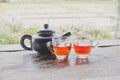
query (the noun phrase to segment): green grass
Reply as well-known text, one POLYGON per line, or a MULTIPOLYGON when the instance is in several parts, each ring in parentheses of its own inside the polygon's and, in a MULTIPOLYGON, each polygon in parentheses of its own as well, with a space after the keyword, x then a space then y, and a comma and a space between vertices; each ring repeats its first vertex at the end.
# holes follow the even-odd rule
MULTIPOLYGON (((105 2, 99 1, 101 2, 96 2, 88 1, 90 2, 80 1, 69 1, 67 2, 50 2, 32 3, 16 3, 6 4, 0 3, 0 17, 1 17, 6 14, 7 14, 8 11, 13 10, 25 10, 22 12, 26 12, 32 9, 32 10, 36 9, 40 10, 44 10, 42 11, 37 13, 35 12, 29 13, 30 15, 34 14, 33 15, 39 14, 38 15, 56 15, 67 14, 65 15, 72 14, 76 14, 80 15, 82 13, 92 14, 99 15, 103 15, 107 13, 116 13, 117 5, 117 3, 109 2, 105 2), (45 11, 50 10, 50 11, 50 12, 44 12, 45 9, 45 11), (56 12, 53 12, 51 10, 55 11, 56 12), (56 11, 58 11, 57 13, 56 11), (50 13, 51 11, 52 13, 50 13)), ((28 28, 23 27, 21 24, 18 23, 16 24, 5 23, 7 24, 0 24, 0 44, 14 44, 19 43, 20 38, 25 34, 35 35, 38 30, 42 29, 43 28, 39 26, 35 26, 28 28)), ((68 29, 67 25, 63 26, 57 27, 58 28, 50 27, 56 31, 56 34, 62 34, 70 29, 70 30, 74 36, 89 36, 97 40, 100 40, 111 39, 109 32, 105 31, 101 29, 101 30, 96 29, 90 30, 89 29, 84 31, 81 29, 86 25, 79 26, 81 25, 74 26, 74 25, 68 29)), ((18 13, 18 15, 23 15, 22 13, 18 13)), ((24 15, 26 16, 29 15, 25 13, 24 15)))
MULTIPOLYGON (((42 29, 43 28, 38 26, 27 28, 23 28, 21 25, 21 28, 19 24, 19 26, 17 25, 6 24, 5 26, 4 24, 4 27, 0 29, 0 44, 18 44, 20 42, 20 38, 24 35, 27 34, 31 35, 35 35, 38 30, 42 29)), ((96 40, 110 40, 111 38, 110 34, 106 31, 102 30, 96 30, 98 29, 91 30, 87 30, 83 31, 82 28, 84 26, 79 27, 77 26, 73 26, 70 28, 69 29, 73 29, 70 31, 72 32, 72 36, 84 36, 88 37, 88 36, 96 40)), ((60 35, 68 31, 68 29, 68 28, 67 28, 63 26, 55 29, 54 29, 56 32, 56 34, 60 34, 60 35)))
POLYGON ((0 27, 3 27, 1 28, 0 29, 0 44, 16 44, 20 43, 20 40, 23 35, 27 34, 31 35, 35 35, 36 33, 40 28, 36 26, 35 27, 25 28, 21 26, 23 25, 17 24, 3 24, 5 25, 0 25, 0 27))

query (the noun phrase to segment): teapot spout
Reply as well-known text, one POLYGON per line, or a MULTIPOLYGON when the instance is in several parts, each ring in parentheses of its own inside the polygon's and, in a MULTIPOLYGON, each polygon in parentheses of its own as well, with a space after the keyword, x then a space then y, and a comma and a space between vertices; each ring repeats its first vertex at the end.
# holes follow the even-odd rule
POLYGON ((71 32, 66 32, 68 33, 64 33, 61 37, 62 40, 64 40, 70 36, 71 36, 71 32))

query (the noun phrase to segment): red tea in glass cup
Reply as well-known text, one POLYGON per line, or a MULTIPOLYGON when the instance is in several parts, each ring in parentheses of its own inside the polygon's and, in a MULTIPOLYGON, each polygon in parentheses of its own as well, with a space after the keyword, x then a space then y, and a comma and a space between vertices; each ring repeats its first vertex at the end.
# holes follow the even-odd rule
POLYGON ((74 49, 74 51, 76 54, 78 58, 87 58, 91 51, 92 47, 92 41, 88 38, 76 38, 79 39, 75 41, 73 45, 74 49))
POLYGON ((64 45, 53 45, 54 54, 56 55, 58 59, 63 59, 69 55, 71 50, 71 44, 67 44, 67 46, 65 42, 64 45))
POLYGON ((64 55, 68 55, 70 53, 71 47, 69 46, 60 47, 58 46, 53 46, 54 50, 56 54, 56 55, 60 55, 60 56, 64 55))
POLYGON ((58 60, 61 61, 65 59, 65 57, 66 59, 69 54, 70 54, 71 48, 71 42, 69 40, 71 39, 68 38, 64 40, 62 40, 64 39, 60 37, 62 36, 54 36, 52 39, 52 44, 51 42, 52 47, 50 46, 49 45, 50 42, 47 43, 47 46, 50 51, 54 54, 55 54, 58 60))
POLYGON ((83 46, 85 45, 80 45, 74 44, 74 50, 76 54, 80 57, 86 57, 90 54, 91 50, 91 45, 87 45, 83 46))

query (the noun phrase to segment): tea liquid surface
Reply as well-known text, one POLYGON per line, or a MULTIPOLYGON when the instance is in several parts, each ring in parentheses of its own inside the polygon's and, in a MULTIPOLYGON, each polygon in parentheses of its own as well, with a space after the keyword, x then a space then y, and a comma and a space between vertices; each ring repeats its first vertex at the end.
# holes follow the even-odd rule
POLYGON ((78 54, 84 54, 82 55, 86 54, 89 54, 91 50, 91 46, 86 46, 74 45, 74 51, 78 54))
POLYGON ((70 48, 71 50, 70 46, 61 47, 57 46, 54 46, 54 50, 57 55, 68 55, 70 52, 70 48))

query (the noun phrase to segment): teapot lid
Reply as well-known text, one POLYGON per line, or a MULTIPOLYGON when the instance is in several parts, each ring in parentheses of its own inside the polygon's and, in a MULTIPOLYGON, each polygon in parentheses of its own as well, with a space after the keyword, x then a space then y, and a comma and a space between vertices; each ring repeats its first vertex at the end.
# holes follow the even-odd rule
POLYGON ((40 30, 37 32, 39 36, 45 37, 49 37, 54 35, 52 34, 55 33, 55 31, 50 29, 49 30, 49 25, 48 24, 44 24, 44 30, 40 30))

